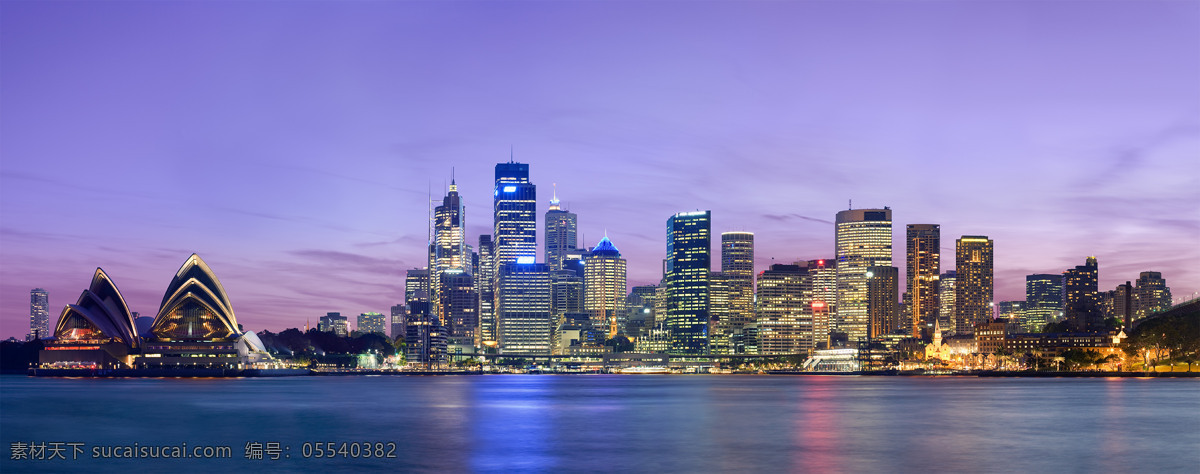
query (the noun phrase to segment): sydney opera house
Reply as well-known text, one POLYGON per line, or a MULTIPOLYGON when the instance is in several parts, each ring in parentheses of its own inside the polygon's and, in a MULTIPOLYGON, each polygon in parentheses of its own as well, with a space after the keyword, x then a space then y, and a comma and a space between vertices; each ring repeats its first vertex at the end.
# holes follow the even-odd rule
POLYGON ((245 369, 271 360, 257 336, 239 325, 225 290, 208 265, 197 254, 192 254, 178 270, 168 286, 153 322, 140 330, 128 306, 114 283, 102 269, 97 268, 89 288, 83 291, 76 304, 66 306, 61 313, 52 339, 40 354, 40 369, 135 369, 159 371, 191 370, 224 371, 245 369))

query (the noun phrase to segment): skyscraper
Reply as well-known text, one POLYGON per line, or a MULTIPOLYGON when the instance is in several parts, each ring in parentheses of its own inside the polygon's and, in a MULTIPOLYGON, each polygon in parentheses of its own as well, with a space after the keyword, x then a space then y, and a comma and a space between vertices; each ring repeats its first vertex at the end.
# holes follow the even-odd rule
POLYGON ((497 329, 500 354, 510 354, 550 355, 551 351, 553 324, 550 303, 551 298, 548 265, 532 263, 533 256, 521 258, 518 262, 502 264, 498 266, 499 271, 497 291, 497 329))
POLYGON ((545 260, 551 271, 561 270, 563 257, 566 251, 577 248, 577 215, 561 208, 555 191, 549 207, 545 215, 545 260))
POLYGON ((754 234, 750 232, 723 232, 721 236, 721 273, 726 281, 728 304, 727 321, 720 321, 719 328, 727 336, 741 331, 745 325, 753 322, 755 318, 754 234))
POLYGON ((955 335, 955 315, 956 305, 955 303, 957 274, 954 270, 950 270, 940 275, 938 284, 939 294, 939 304, 938 325, 941 331, 946 335, 955 335))
POLYGON ((936 224, 911 224, 906 226, 907 233, 906 282, 906 291, 909 295, 909 311, 912 327, 906 328, 912 336, 928 340, 931 336, 930 332, 938 315, 939 309, 938 280, 940 273, 940 226, 936 224))
POLYGON ((811 312, 804 309, 810 298, 804 293, 811 290, 808 280, 807 268, 796 265, 774 264, 760 274, 757 281, 757 301, 756 316, 759 354, 797 354, 811 350, 812 332, 811 312))
POLYGON ((882 209, 862 209, 837 212, 835 227, 835 251, 837 258, 837 288, 836 311, 831 330, 844 334, 850 343, 864 342, 868 338, 867 273, 870 266, 892 266, 892 211, 886 207, 882 209))
POLYGON ((1064 311, 1065 317, 1074 331, 1095 331, 1103 328, 1103 316, 1098 304, 1098 262, 1095 256, 1091 256, 1086 259, 1085 264, 1066 270, 1063 274, 1064 304, 1064 311))
POLYGON ((472 348, 480 342, 477 338, 479 334, 479 321, 478 312, 479 304, 478 293, 474 287, 472 275, 460 269, 448 269, 442 272, 440 279, 440 292, 438 312, 441 316, 441 323, 445 330, 446 339, 449 352, 454 353, 472 352, 472 348))
POLYGON ((30 331, 26 339, 33 340, 53 336, 49 327, 49 310, 48 293, 45 289, 39 288, 35 288, 30 291, 31 296, 30 311, 30 331))
POLYGON ((1132 316, 1134 320, 1147 317, 1157 312, 1168 310, 1171 306, 1171 292, 1160 272, 1146 271, 1139 274, 1134 291, 1132 316))
POLYGON ((390 309, 390 337, 393 339, 398 339, 402 340, 405 336, 406 332, 407 307, 403 304, 392 305, 390 309))
POLYGON ((605 333, 607 338, 614 338, 621 330, 624 317, 624 305, 627 288, 626 271, 626 260, 622 258, 620 252, 606 235, 591 251, 585 261, 584 270, 584 308, 591 316, 593 327, 605 333))
POLYGON ((1063 300, 1063 275, 1057 274, 1032 274, 1026 276, 1026 288, 1025 325, 1024 330, 1030 332, 1042 332, 1047 324, 1058 321, 1061 317, 1064 305, 1063 300))
POLYGON ((811 288, 811 299, 809 303, 813 330, 812 341, 812 348, 828 348, 831 319, 836 312, 837 278, 835 259, 807 260, 807 265, 811 288))
POLYGON ((730 326, 731 307, 730 303, 731 293, 729 285, 729 279, 724 272, 710 272, 709 283, 709 350, 711 354, 731 354, 734 350, 732 345, 733 331, 730 326))
POLYGON ((956 241, 956 266, 957 280, 955 284, 955 328, 956 334, 973 334, 975 325, 992 320, 993 288, 993 241, 986 236, 971 236, 965 235, 956 241))
POLYGON ((895 332, 898 319, 897 311, 898 305, 898 268, 890 266, 874 266, 868 268, 867 277, 867 304, 869 327, 869 336, 872 340, 895 332))
POLYGON ((433 241, 431 245, 429 266, 430 302, 443 326, 448 326, 447 320, 450 316, 442 311, 446 306, 441 303, 442 296, 447 289, 442 286, 442 274, 449 271, 469 274, 472 267, 472 259, 465 241, 465 210, 453 179, 443 200, 443 204, 435 209, 434 216, 433 241))
POLYGON ((479 246, 478 253, 479 257, 478 272, 475 279, 476 288, 479 295, 479 318, 480 322, 479 335, 482 347, 490 349, 496 347, 498 338, 496 330, 495 305, 495 293, 496 273, 494 247, 492 236, 485 234, 479 236, 479 246))
POLYGON ((493 237, 494 243, 494 264, 498 270, 501 265, 516 262, 519 257, 536 257, 536 186, 529 181, 529 164, 510 162, 497 164, 495 168, 494 219, 493 237))
POLYGON ((665 270, 666 300, 666 326, 672 337, 669 353, 684 355, 708 353, 709 295, 709 279, 711 268, 711 211, 695 211, 676 214, 667 220, 667 256, 665 270))

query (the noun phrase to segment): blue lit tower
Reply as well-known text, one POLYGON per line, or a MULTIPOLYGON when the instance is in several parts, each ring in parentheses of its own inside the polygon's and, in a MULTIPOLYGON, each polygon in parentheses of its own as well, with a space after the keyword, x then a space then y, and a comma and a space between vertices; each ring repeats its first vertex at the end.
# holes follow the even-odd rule
POLYGON ((503 264, 516 262, 519 257, 535 257, 537 252, 536 245, 536 186, 529 181, 529 164, 510 162, 497 164, 495 168, 494 213, 494 264, 498 267, 503 264))
POLYGON ((711 211, 695 211, 676 214, 667 220, 667 249, 665 273, 666 297, 666 327, 671 335, 670 354, 704 354, 708 353, 709 283, 711 267, 711 211))

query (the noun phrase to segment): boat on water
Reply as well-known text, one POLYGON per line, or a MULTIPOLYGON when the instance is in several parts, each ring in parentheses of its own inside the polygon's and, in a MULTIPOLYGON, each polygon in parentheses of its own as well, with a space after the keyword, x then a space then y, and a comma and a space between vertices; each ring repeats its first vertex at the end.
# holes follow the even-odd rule
POLYGON ((668 374, 672 373, 671 370, 666 367, 656 366, 650 367, 629 367, 620 369, 617 373, 624 374, 668 374))

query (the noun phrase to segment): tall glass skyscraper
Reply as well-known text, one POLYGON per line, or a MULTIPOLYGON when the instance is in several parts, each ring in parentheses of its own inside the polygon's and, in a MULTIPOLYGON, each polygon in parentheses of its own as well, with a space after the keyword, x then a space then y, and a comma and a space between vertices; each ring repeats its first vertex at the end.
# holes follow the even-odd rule
POLYGON ((1025 318, 1026 325, 1024 330, 1031 332, 1041 332, 1048 323, 1057 322, 1061 317, 1063 309, 1063 276, 1058 274, 1033 274, 1026 276, 1026 295, 1025 318))
POLYGON ((836 214, 835 243, 837 282, 836 314, 833 318, 831 330, 845 334, 848 342, 853 343, 866 342, 868 335, 867 272, 870 266, 892 266, 892 211, 886 207, 882 209, 862 209, 841 211, 836 214))
POLYGON ((606 235, 592 250, 585 261, 584 270, 584 308, 591 316, 593 326, 596 330, 601 331, 609 338, 615 337, 622 329, 625 316, 625 298, 627 289, 626 270, 626 261, 606 235))
MULTIPOLYGON (((434 210, 433 234, 434 240, 431 247, 429 264, 430 276, 430 291, 431 305, 443 326, 449 326, 450 315, 443 311, 451 306, 442 303, 443 296, 449 289, 444 285, 443 274, 449 272, 466 275, 469 280, 472 265, 472 258, 465 240, 465 209, 453 178, 447 194, 443 200, 443 204, 434 210)), ((450 280, 457 284, 461 283, 462 277, 458 276, 450 280)))
POLYGON ((812 313, 805 308, 811 297, 805 294, 811 292, 811 285, 807 268, 796 265, 773 264, 759 276, 757 283, 757 306, 756 317, 759 354, 796 354, 805 352, 811 349, 812 313))
POLYGON ((912 335, 928 341, 939 311, 938 282, 940 271, 940 226, 936 224, 907 224, 906 291, 909 295, 910 307, 908 312, 911 316, 911 325, 907 330, 912 335))
POLYGON ((547 264, 527 263, 523 259, 521 263, 505 263, 498 266, 499 271, 497 291, 497 327, 500 354, 514 354, 549 355, 551 351, 553 325, 551 313, 551 288, 547 264))
POLYGON ((666 327, 671 335, 670 353, 684 355, 708 353, 709 293, 709 280, 711 268, 711 211, 696 211, 676 214, 667 220, 667 256, 665 270, 666 302, 666 327))
POLYGON ((562 209, 555 191, 548 210, 545 215, 545 260, 551 271, 561 270, 563 257, 566 252, 577 248, 577 215, 562 209))
POLYGON ((35 288, 30 291, 31 296, 30 315, 30 331, 27 336, 27 340, 33 340, 52 336, 49 326, 49 310, 48 293, 45 289, 39 288, 35 288))
POLYGON ((939 278, 938 286, 940 307, 937 322, 937 326, 944 335, 955 335, 955 330, 954 320, 955 316, 955 296, 956 298, 955 288, 957 280, 957 274, 954 270, 950 270, 943 273, 939 278))
POLYGON ((973 334, 975 325, 992 319, 993 289, 993 241, 986 236, 969 236, 965 235, 956 241, 956 266, 957 280, 955 284, 956 297, 955 328, 956 334, 973 334))
POLYGON ((721 271, 726 283, 728 297, 728 321, 720 321, 719 327, 730 334, 740 332, 746 325, 755 321, 754 233, 748 232, 723 232, 721 236, 721 271))
POLYGON ((497 344, 497 338, 495 312, 495 282, 494 247, 491 235, 480 235, 478 253, 479 257, 478 272, 475 279, 475 284, 479 297, 479 338, 483 348, 495 348, 497 344))
POLYGON ((536 186, 529 181, 529 164, 510 162, 497 164, 495 168, 494 212, 494 226, 493 233, 495 257, 494 264, 498 267, 504 264, 517 262, 520 257, 531 259, 536 256, 536 186))

